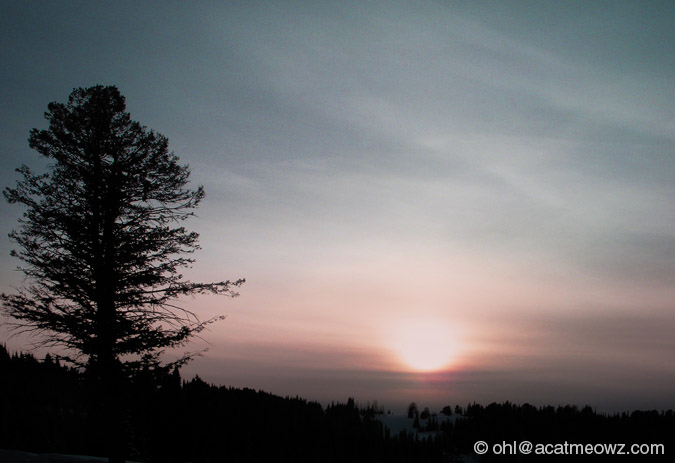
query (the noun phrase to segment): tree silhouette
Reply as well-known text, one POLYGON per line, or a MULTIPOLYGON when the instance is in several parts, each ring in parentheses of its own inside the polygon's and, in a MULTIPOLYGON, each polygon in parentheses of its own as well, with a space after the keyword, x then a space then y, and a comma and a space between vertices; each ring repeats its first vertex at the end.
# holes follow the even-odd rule
POLYGON ((418 408, 416 403, 415 402, 411 402, 408 406, 407 410, 407 414, 408 418, 413 418, 418 412, 418 408))
MULTIPOLYGON (((14 329, 38 335, 39 342, 48 345, 62 345, 75 354, 66 359, 85 367, 89 377, 97 384, 110 427, 119 429, 120 411, 120 385, 136 370, 160 366, 159 357, 164 349, 182 346, 206 326, 223 317, 201 321, 195 313, 181 306, 180 297, 208 293, 236 296, 235 290, 244 280, 198 283, 183 280, 180 270, 194 263, 189 255, 198 249, 198 234, 181 226, 204 197, 204 188, 187 189, 190 172, 169 149, 167 138, 131 120, 124 98, 113 85, 73 90, 66 104, 50 103, 44 117, 50 122, 47 130, 32 129, 28 145, 52 161, 47 173, 35 174, 25 165, 17 169, 23 178, 13 187, 2 191, 9 202, 23 204, 26 208, 17 228, 9 236, 21 248, 11 253, 23 262, 21 269, 29 281, 14 294, 1 294, 4 312, 14 318, 14 329)), ((121 461, 121 456, 113 456, 110 461, 121 461)), ((120 445, 112 443, 111 453, 120 445)), ((177 362, 187 361, 189 354, 177 362)))

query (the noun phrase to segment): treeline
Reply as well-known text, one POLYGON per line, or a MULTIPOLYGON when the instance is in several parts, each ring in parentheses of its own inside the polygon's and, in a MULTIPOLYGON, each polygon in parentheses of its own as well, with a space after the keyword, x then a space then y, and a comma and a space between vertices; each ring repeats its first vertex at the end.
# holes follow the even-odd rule
MULTIPOLYGON (((490 445, 528 441, 534 444, 599 444, 612 443, 625 444, 624 451, 628 451, 631 444, 664 444, 666 453, 672 455, 673 450, 671 442, 675 433, 675 415, 672 410, 662 411, 637 411, 614 414, 599 414, 589 406, 581 408, 572 405, 535 407, 529 404, 520 405, 507 402, 499 404, 495 403, 485 406, 476 403, 467 405, 462 411, 462 418, 453 423, 441 422, 440 427, 444 452, 451 454, 473 455, 475 443, 480 440, 490 445)), ((491 451, 481 456, 480 461, 520 461, 524 458, 539 461, 566 461, 575 460, 601 461, 611 458, 621 458, 614 455, 551 455, 545 456, 532 454, 525 456, 517 452, 496 455, 491 451)))
MULTIPOLYGON (((176 370, 136 376, 125 394, 126 433, 129 459, 148 462, 186 463, 275 461, 280 462, 429 462, 460 461, 463 456, 472 461, 520 461, 524 458, 534 460, 535 455, 475 455, 473 445, 480 440, 492 444, 525 440, 535 443, 669 443, 675 433, 674 411, 640 411, 611 415, 596 413, 591 407, 559 406, 538 407, 508 403, 454 407, 455 420, 446 421, 445 415, 452 414, 451 407, 443 407, 431 432, 420 434, 408 431, 392 436, 377 418, 381 410, 376 406, 359 407, 353 399, 326 407, 300 398, 283 398, 266 392, 209 385, 198 377, 184 382, 176 370)), ((9 354, 4 346, 0 346, 0 448, 30 451, 96 455, 103 455, 102 442, 95 426, 94 412, 83 375, 48 356, 41 362, 29 354, 9 354)), ((429 431, 428 424, 437 417, 426 409, 419 414, 426 426, 419 426, 419 431, 429 431)), ((569 460, 569 455, 545 457, 537 456, 536 460, 569 460)), ((594 455, 588 458, 597 461, 603 457, 594 455)))
MULTIPOLYGON (((198 377, 183 382, 176 370, 162 375, 140 375, 134 379, 125 395, 127 423, 125 432, 129 443, 129 460, 172 463, 243 462, 273 461, 278 462, 398 462, 437 461, 441 444, 416 439, 414 435, 386 436, 381 422, 376 419, 376 410, 372 407, 359 407, 353 399, 326 407, 300 398, 280 397, 266 392, 209 385, 198 377)), ((75 370, 63 366, 51 358, 39 361, 29 354, 9 354, 4 346, 0 346, 0 448, 39 452, 104 455, 103 442, 96 429, 95 411, 87 392, 86 378, 75 370)))

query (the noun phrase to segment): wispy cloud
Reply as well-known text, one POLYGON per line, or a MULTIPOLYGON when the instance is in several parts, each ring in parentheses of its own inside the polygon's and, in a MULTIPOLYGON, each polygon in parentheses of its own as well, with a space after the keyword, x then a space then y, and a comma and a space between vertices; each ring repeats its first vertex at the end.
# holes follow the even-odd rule
MULTIPOLYGON (((193 273, 203 280, 242 274, 248 281, 235 305, 206 298, 198 302, 206 315, 229 311, 231 318, 208 334, 214 345, 205 364, 218 377, 220 367, 239 385, 292 388, 298 385, 290 371, 329 394, 333 383, 363 392, 374 388, 395 399, 414 392, 446 400, 448 388, 495 400, 559 397, 563 400, 603 400, 603 387, 625 379, 624 403, 652 393, 665 404, 675 369, 661 358, 671 346, 663 330, 673 324, 675 189, 672 7, 615 2, 611 8, 592 4, 510 4, 471 2, 413 4, 384 2, 270 4, 172 5, 161 10, 119 2, 102 10, 100 5, 43 5, 44 12, 16 3, 0 21, 8 38, 0 48, 5 65, 0 150, 15 156, 3 158, 4 185, 13 183, 12 168, 31 156, 25 142, 27 130, 44 122, 39 118, 48 101, 64 99, 73 86, 115 82, 126 96, 133 117, 168 136, 179 157, 192 165, 194 182, 206 185, 207 197, 194 224, 202 236, 203 249, 193 273), (391 347, 390 323, 412 315, 430 318, 461 333, 461 369, 430 382, 400 370, 391 347), (622 358, 640 371, 634 375, 622 368, 622 358), (602 370, 591 385, 587 374, 602 370)), ((8 232, 16 210, 0 209, 8 232)), ((14 278, 5 271, 3 285, 14 278)))

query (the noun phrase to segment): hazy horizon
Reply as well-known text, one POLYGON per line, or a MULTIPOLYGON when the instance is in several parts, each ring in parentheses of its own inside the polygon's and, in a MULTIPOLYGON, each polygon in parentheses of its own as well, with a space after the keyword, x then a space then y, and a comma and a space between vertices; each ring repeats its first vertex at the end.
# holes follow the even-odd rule
MULTIPOLYGON (((192 170, 192 184, 205 186, 206 199, 187 227, 201 234, 201 250, 188 278, 205 281, 246 278, 238 299, 202 297, 185 302, 204 318, 227 314, 191 347, 210 351, 183 369, 186 377, 196 373, 206 381, 323 401, 376 401, 395 411, 412 401, 424 406, 500 401, 587 405, 610 411, 644 408, 675 408, 675 171, 675 5, 671 2, 311 2, 137 3, 123 2, 3 2, 1 54, 5 69, 0 114, 1 187, 13 186, 18 177, 13 170, 23 163, 43 169, 46 164, 27 144, 29 129, 47 127, 42 116, 50 101, 65 101, 73 88, 115 84, 126 98, 131 118, 168 137, 171 148, 192 170)), ((16 225, 22 208, 1 202, 0 292, 22 283, 7 234, 16 225)), ((0 340, 15 350, 29 347, 25 337, 9 338, 3 325, 0 340)))

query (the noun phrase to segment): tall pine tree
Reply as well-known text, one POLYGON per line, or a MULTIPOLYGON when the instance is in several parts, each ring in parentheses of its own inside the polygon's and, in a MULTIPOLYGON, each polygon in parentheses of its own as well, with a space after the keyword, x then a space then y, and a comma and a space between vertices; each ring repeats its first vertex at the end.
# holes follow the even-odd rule
MULTIPOLYGON (((83 366, 96 384, 110 414, 119 406, 116 390, 135 369, 159 364, 159 356, 164 349, 182 346, 217 318, 203 321, 179 302, 182 297, 203 293, 237 296, 236 289, 244 280, 198 283, 183 280, 180 270, 194 263, 190 256, 198 247, 198 234, 188 230, 180 224, 190 217, 204 196, 204 188, 188 189, 189 169, 169 150, 167 138, 134 122, 125 110, 125 99, 113 85, 73 90, 66 104, 51 102, 45 115, 50 128, 30 131, 29 146, 52 161, 45 174, 35 174, 25 165, 18 169, 23 179, 3 192, 8 202, 23 204, 26 208, 17 228, 9 236, 20 248, 11 253, 22 261, 21 269, 28 278, 28 283, 14 294, 1 294, 4 312, 14 318, 17 329, 39 334, 44 343, 62 345, 78 355, 69 358, 83 366)), ((110 421, 117 427, 120 421, 111 416, 110 421)))

